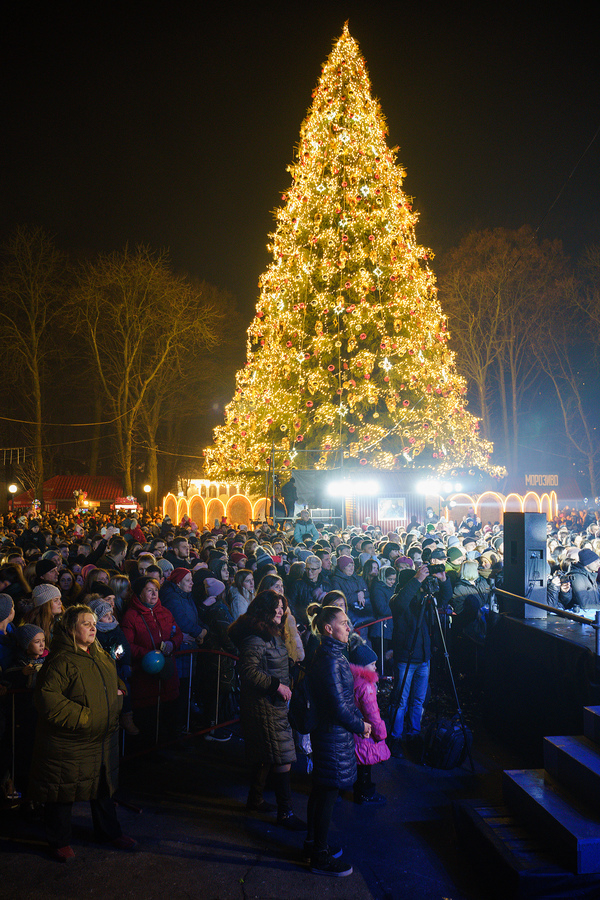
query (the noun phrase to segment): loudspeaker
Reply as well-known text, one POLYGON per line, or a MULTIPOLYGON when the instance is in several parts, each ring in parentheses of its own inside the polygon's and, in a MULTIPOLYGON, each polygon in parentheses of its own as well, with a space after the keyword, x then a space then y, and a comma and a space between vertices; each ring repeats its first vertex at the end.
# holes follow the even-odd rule
MULTIPOLYGON (((518 512, 505 512, 504 517, 504 578, 503 589, 521 597, 529 598, 541 603, 547 603, 547 519, 544 513, 518 512)), ((502 599, 501 610, 517 618, 545 618, 547 614, 545 610, 526 604, 514 598, 510 598, 500 595, 502 599)))

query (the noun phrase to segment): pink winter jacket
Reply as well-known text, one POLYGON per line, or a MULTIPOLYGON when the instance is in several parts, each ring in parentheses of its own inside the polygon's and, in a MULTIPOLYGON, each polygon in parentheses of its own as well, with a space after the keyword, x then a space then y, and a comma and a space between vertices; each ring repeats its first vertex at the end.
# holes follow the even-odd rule
POLYGON ((377 701, 377 694, 376 685, 379 678, 378 673, 356 665, 350 664, 354 679, 354 690, 355 702, 365 721, 370 723, 372 727, 371 736, 367 738, 354 734, 356 759, 359 764, 370 765, 390 759, 390 750, 385 740, 387 733, 385 724, 381 718, 377 701))

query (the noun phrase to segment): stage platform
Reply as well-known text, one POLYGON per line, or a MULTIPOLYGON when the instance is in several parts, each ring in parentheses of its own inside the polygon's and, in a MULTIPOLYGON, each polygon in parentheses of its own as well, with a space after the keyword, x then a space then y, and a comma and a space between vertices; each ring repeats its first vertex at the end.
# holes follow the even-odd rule
POLYGON ((544 736, 578 734, 583 733, 583 707, 600 705, 600 665, 595 653, 595 633, 591 626, 575 623, 553 616, 543 619, 518 619, 500 614, 490 621, 485 641, 483 673, 487 728, 501 739, 542 759, 542 740, 544 736))

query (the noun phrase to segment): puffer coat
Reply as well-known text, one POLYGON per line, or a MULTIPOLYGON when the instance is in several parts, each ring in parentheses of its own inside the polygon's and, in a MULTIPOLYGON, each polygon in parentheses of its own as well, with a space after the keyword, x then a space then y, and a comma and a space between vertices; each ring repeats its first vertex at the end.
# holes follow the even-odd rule
POLYGON ((179 694, 179 678, 175 665, 170 677, 166 679, 160 678, 154 674, 146 673, 142 667, 142 659, 148 652, 160 649, 161 642, 171 641, 177 651, 183 640, 183 634, 170 611, 163 606, 159 599, 153 608, 146 607, 134 594, 122 620, 122 629, 130 645, 133 664, 133 671, 131 681, 132 705, 134 709, 156 705, 160 696, 161 703, 175 700, 179 694))
POLYGON ((356 780, 356 767, 354 734, 364 734, 364 719, 354 703, 354 681, 350 666, 344 654, 346 644, 328 636, 323 637, 313 659, 309 672, 311 694, 317 709, 318 726, 311 732, 313 756, 313 780, 315 784, 330 788, 349 788, 356 780))
POLYGON ((118 694, 118 680, 114 661, 96 642, 86 652, 74 646, 72 637, 59 624, 55 630, 51 652, 38 673, 34 700, 38 713, 37 727, 29 786, 29 796, 33 801, 67 803, 97 798, 101 767, 105 767, 110 794, 116 789, 118 777, 118 720, 122 699, 118 694))
POLYGON ((386 742, 387 732, 385 724, 382 719, 377 701, 377 692, 376 685, 379 679, 378 673, 361 666, 350 664, 354 680, 354 692, 356 705, 364 717, 364 721, 369 722, 372 727, 371 734, 367 739, 360 735, 354 734, 355 750, 357 762, 363 765, 370 765, 390 759, 390 750, 386 742))
POLYGON ((336 571, 331 581, 332 589, 343 592, 347 602, 348 612, 348 616, 354 626, 361 623, 371 621, 375 618, 372 607, 368 588, 362 576, 358 575, 345 575, 340 571, 336 571), (365 599, 364 606, 360 606, 358 600, 358 593, 362 591, 365 599))
POLYGON ((250 763, 270 763, 277 766, 292 763, 296 758, 293 736, 289 722, 287 702, 276 692, 280 684, 290 686, 290 662, 285 644, 279 635, 271 633, 266 625, 262 626, 245 613, 230 626, 229 633, 240 652, 238 667, 241 687, 240 698, 240 714, 244 735, 247 756, 250 763))

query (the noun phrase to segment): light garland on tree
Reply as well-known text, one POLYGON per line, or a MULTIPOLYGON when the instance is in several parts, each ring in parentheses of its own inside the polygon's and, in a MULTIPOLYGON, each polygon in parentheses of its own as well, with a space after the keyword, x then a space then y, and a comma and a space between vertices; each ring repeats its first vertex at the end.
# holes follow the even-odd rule
POLYGON ((289 469, 298 450, 311 450, 303 455, 302 467, 327 468, 343 456, 363 465, 389 469, 410 464, 422 453, 442 472, 457 466, 472 466, 500 476, 505 471, 490 464, 492 445, 479 437, 479 421, 466 411, 466 382, 456 373, 453 354, 448 347, 448 326, 437 299, 434 275, 427 264, 433 253, 417 244, 414 229, 417 217, 401 186, 405 174, 386 143, 387 128, 378 102, 372 98, 365 63, 346 25, 322 71, 301 135, 296 161, 289 169, 293 183, 283 195, 269 249, 274 259, 259 280, 260 293, 255 317, 248 330, 246 367, 237 373, 235 395, 225 410, 225 424, 215 429, 214 445, 205 452, 209 477, 245 479, 274 465, 275 471, 289 469))

